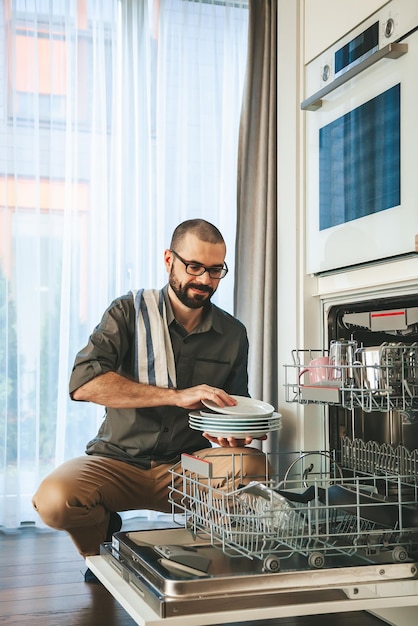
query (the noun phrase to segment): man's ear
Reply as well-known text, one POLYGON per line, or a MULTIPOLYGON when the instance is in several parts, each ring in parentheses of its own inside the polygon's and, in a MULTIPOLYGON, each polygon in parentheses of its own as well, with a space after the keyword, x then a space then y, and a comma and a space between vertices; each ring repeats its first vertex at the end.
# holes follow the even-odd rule
POLYGON ((170 272, 173 261, 173 255, 170 249, 166 249, 164 253, 164 261, 166 269, 168 273, 170 272))

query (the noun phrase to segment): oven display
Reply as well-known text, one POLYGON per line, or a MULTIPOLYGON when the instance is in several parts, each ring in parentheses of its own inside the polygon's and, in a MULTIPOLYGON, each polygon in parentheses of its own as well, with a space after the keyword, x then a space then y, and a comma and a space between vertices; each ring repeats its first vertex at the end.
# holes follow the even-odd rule
POLYGON ((376 22, 366 30, 359 35, 344 46, 335 52, 335 75, 336 77, 348 70, 348 69, 368 56, 378 49, 379 27, 379 22, 376 22))
POLYGON ((323 230, 400 205, 400 83, 323 127, 319 129, 319 229, 323 230))

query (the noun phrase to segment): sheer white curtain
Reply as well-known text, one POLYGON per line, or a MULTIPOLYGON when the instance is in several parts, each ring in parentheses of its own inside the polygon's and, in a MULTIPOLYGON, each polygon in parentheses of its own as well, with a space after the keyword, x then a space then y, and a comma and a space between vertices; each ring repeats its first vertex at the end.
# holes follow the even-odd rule
MULTIPOLYGON (((29 501, 41 478, 61 461, 83 453, 86 441, 95 434, 104 410, 91 404, 72 403, 68 398, 68 380, 73 360, 112 298, 134 287, 161 287, 166 281, 162 255, 174 227, 188 217, 203 217, 219 225, 227 240, 228 263, 233 269, 236 210, 236 171, 238 131, 247 47, 247 3, 169 0, 0 0, 0 521, 0 527, 16 527, 25 522, 39 522, 29 501)), ((231 312, 233 306, 233 270, 219 289, 216 302, 231 312)))

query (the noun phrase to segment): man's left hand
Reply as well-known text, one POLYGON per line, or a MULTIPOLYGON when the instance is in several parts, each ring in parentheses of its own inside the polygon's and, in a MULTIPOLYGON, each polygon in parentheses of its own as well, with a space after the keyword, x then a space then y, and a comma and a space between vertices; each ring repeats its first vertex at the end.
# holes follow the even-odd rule
MULTIPOLYGON (((213 437, 207 433, 203 433, 203 437, 204 437, 212 443, 219 445, 219 446, 228 448, 243 447, 250 445, 253 440, 253 437, 247 437, 243 439, 237 439, 233 437, 213 437)), ((255 439, 259 440, 266 440, 268 435, 263 435, 264 436, 255 439)))

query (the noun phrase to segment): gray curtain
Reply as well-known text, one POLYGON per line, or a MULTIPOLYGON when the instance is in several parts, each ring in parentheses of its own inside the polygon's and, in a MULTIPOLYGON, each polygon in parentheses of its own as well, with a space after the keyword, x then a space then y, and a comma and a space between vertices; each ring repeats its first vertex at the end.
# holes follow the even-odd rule
MULTIPOLYGON (((236 316, 246 325, 250 343, 249 366, 249 387, 252 396, 278 406, 277 339, 277 120, 277 0, 249 0, 249 33, 247 70, 240 130, 238 164, 238 199, 234 304, 236 316)), ((268 450, 274 450, 277 446, 277 438, 270 436, 268 440, 268 450)))

